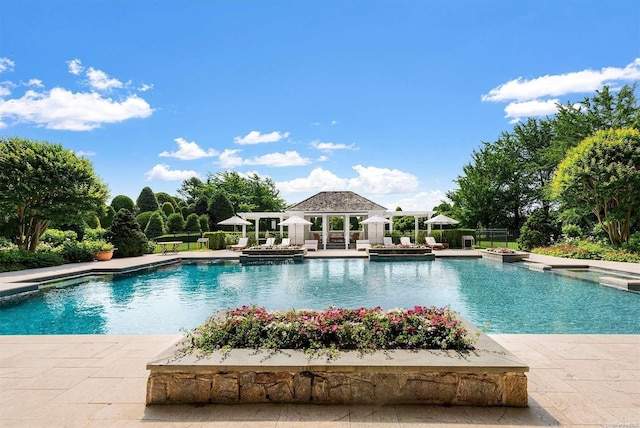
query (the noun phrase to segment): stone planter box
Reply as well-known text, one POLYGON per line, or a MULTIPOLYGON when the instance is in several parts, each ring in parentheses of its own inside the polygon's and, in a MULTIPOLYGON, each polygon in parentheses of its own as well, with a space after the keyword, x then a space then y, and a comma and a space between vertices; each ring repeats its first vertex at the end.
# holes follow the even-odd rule
POLYGON ((256 263, 276 261, 284 261, 291 260, 297 263, 300 263, 304 261, 304 257, 307 251, 305 248, 286 248, 251 248, 243 250, 239 258, 241 263, 245 264, 248 263, 256 263))
POLYGON ((150 373, 147 385, 146 404, 265 403, 350 404, 422 404, 527 407, 527 366, 521 361, 486 335, 482 334, 473 351, 462 352, 441 350, 428 350, 412 351, 398 350, 360 355, 357 351, 341 352, 336 359, 311 358, 296 350, 283 350, 278 352, 235 349, 226 354, 216 353, 209 356, 195 355, 175 357, 175 345, 146 366, 150 373))
POLYGON ((520 252, 510 253, 500 253, 484 250, 481 251, 482 258, 499 261, 506 263, 517 262, 521 261, 524 259, 529 257, 529 253, 520 252))
POLYGON ((370 261, 383 261, 406 260, 434 260, 435 256, 430 248, 426 247, 402 247, 399 246, 395 247, 378 247, 368 248, 367 251, 370 261))

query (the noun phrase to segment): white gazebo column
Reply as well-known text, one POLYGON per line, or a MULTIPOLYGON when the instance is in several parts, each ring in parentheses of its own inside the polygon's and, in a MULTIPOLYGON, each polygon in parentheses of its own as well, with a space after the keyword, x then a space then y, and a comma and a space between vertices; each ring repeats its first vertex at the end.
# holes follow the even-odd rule
POLYGON ((350 227, 349 220, 349 215, 347 214, 343 216, 343 233, 345 246, 345 250, 349 249, 349 244, 350 238, 349 231, 350 227))
POLYGON ((419 219, 417 215, 415 217, 414 215, 415 225, 415 232, 414 243, 418 244, 417 243, 419 230, 419 219))
POLYGON ((324 250, 326 250, 328 231, 329 218, 327 214, 323 214, 322 217, 322 246, 324 250))
POLYGON ((246 237, 246 225, 243 224, 242 227, 242 237, 246 237))
POLYGON ((259 218, 255 220, 255 234, 256 244, 259 244, 259 218))

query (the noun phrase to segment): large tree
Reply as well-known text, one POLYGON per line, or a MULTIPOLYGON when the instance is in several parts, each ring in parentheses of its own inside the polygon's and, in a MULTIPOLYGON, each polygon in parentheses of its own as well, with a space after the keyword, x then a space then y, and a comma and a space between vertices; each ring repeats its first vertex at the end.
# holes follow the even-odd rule
POLYGON ((159 206, 158 201, 154 193, 150 187, 144 187, 138 197, 136 201, 136 205, 139 212, 152 212, 158 210, 159 206))
POLYGON ((235 213, 229 200, 224 193, 220 192, 213 195, 210 202, 208 210, 209 230, 213 231, 220 230, 223 228, 217 224, 219 222, 233 216, 235 213))
POLYGON ((41 236, 52 221, 79 221, 89 212, 95 213, 105 202, 109 195, 107 186, 97 176, 90 161, 59 145, 20 138, 2 138, 0 142, 0 213, 6 220, 14 225, 13 238, 19 246, 34 252, 41 236))
POLYGON ((611 130, 600 131, 584 140, 577 146, 569 151, 566 157, 559 166, 552 184, 552 196, 569 208, 588 208, 609 236, 612 243, 618 245, 629 240, 632 219, 640 207, 640 145, 640 132, 634 129, 611 130))

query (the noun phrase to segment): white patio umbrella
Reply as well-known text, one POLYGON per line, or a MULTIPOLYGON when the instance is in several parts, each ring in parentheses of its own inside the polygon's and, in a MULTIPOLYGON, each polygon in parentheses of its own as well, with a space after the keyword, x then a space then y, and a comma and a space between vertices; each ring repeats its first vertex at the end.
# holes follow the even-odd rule
POLYGON ((236 230, 236 226, 241 226, 252 225, 252 223, 238 216, 235 215, 216 224, 220 225, 225 225, 234 226, 234 233, 236 230))
POLYGON ((290 242, 295 245, 300 245, 304 243, 304 231, 303 229, 305 225, 310 225, 313 223, 301 217, 294 215, 283 221, 279 224, 289 227, 289 234, 290 242), (299 232, 300 229, 303 232, 299 232))
POLYGON ((431 224, 429 225, 438 224, 440 225, 441 234, 441 238, 443 235, 443 231, 442 233, 443 225, 452 225, 459 224, 459 221, 442 214, 440 214, 426 221, 425 220, 425 224, 431 224))
POLYGON ((377 215, 367 218, 359 223, 364 224, 371 225, 372 229, 373 230, 369 230, 368 236, 370 243, 375 244, 382 243, 384 235, 384 228, 383 224, 392 222, 388 219, 377 215))

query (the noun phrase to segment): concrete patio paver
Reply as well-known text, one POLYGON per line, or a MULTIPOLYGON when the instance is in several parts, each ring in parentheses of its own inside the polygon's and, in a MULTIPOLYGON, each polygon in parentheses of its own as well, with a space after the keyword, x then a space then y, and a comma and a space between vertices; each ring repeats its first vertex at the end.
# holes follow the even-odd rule
POLYGON ((89 335, 67 336, 0 336, 0 426, 90 426, 159 426, 176 427, 209 426, 240 427, 398 427, 445 426, 449 427, 490 426, 612 426, 640 427, 640 335, 512 335, 494 334, 490 336, 530 365, 529 380, 529 408, 500 408, 411 406, 222 405, 192 406, 144 406, 147 378, 146 363, 175 342, 180 335, 89 335))

